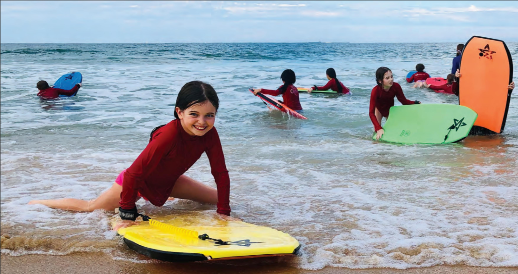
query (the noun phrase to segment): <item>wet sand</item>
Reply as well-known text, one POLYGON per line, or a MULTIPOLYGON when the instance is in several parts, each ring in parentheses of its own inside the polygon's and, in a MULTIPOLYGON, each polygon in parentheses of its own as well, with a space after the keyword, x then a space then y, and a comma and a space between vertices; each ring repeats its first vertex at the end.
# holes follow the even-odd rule
POLYGON ((221 262, 181 263, 166 263, 157 261, 156 263, 135 263, 126 261, 114 260, 108 255, 103 253, 77 253, 64 256, 36 255, 12 256, 1 255, 1 273, 11 274, 42 273, 65 274, 82 273, 152 274, 178 273, 238 273, 257 274, 261 273, 278 274, 383 274, 500 274, 518 274, 518 267, 508 268, 494 268, 459 266, 438 266, 426 268, 415 268, 402 270, 382 268, 378 269, 355 270, 343 268, 328 267, 316 271, 296 269, 288 259, 256 259, 252 261, 240 260, 221 262))

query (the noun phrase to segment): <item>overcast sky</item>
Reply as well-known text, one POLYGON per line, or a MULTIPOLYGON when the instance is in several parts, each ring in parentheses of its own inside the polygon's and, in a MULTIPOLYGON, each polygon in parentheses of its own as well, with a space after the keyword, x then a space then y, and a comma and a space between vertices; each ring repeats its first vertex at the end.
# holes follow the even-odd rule
POLYGON ((1 0, 1 43, 130 43, 223 42, 448 42, 464 42, 474 35, 483 36, 518 43, 518 1, 462 1, 386 2, 360 1, 356 2, 274 1, 202 2, 154 1, 5 1, 1 0))

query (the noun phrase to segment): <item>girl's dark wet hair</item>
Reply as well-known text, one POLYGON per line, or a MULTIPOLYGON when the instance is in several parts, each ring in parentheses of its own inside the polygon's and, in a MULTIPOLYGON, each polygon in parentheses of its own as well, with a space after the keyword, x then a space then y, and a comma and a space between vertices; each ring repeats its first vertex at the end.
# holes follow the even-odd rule
POLYGON ((457 47, 457 52, 456 56, 462 55, 460 54, 462 53, 464 46, 464 44, 458 44, 457 47))
POLYGON ((192 81, 185 84, 181 89, 178 95, 175 107, 174 115, 176 119, 179 119, 178 115, 176 111, 176 106, 182 111, 196 104, 204 102, 208 100, 216 109, 217 112, 219 105, 219 99, 216 92, 213 87, 209 84, 199 81, 192 81))
POLYGON ((416 65, 416 70, 419 72, 423 72, 423 71, 425 68, 426 67, 422 64, 420 63, 416 65))
POLYGON ((337 83, 338 93, 342 93, 342 88, 341 84, 337 78, 336 77, 336 73, 334 69, 332 68, 328 68, 326 71, 326 73, 330 78, 335 79, 336 85, 337 83))
POLYGON ((377 85, 379 85, 382 89, 383 87, 383 80, 384 74, 388 71, 392 71, 389 68, 385 67, 381 67, 379 68, 378 68, 375 75, 376 75, 376 81, 377 85))
POLYGON ((294 71, 290 69, 285 69, 281 75, 281 76, 282 81, 284 81, 284 85, 280 88, 280 94, 283 94, 286 90, 288 86, 294 84, 296 81, 296 77, 294 71))
POLYGON ((49 84, 46 81, 42 80, 37 83, 37 88, 40 90, 44 90, 50 88, 49 84))
POLYGON ((448 74, 447 77, 447 83, 451 85, 453 82, 455 78, 455 75, 453 74, 448 74))

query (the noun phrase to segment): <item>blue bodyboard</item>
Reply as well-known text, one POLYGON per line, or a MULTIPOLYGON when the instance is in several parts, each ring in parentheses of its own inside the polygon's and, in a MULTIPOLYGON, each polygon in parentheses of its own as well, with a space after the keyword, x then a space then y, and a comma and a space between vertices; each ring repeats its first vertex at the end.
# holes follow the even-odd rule
MULTIPOLYGON (((55 82, 53 87, 61 89, 68 90, 72 89, 76 84, 81 83, 82 83, 82 74, 79 72, 72 72, 63 75, 55 82)), ((78 93, 77 92, 72 95, 70 96, 74 96, 78 93)), ((59 96, 62 97, 66 97, 68 96, 62 95, 59 96)))
POLYGON ((411 76, 417 72, 418 71, 413 70, 415 71, 411 71, 407 74, 406 78, 408 78, 413 77, 411 76))

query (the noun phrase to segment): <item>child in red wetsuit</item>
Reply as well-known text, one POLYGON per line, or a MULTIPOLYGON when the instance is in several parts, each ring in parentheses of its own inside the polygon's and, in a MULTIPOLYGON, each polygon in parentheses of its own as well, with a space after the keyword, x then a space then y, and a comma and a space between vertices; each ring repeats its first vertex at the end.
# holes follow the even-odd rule
POLYGON ((345 86, 337 79, 335 70, 332 68, 328 68, 326 71, 326 76, 329 81, 325 86, 319 87, 315 85, 314 87, 308 89, 309 94, 310 93, 314 90, 328 90, 330 89, 340 94, 350 94, 350 90, 345 86))
POLYGON ((424 86, 431 89, 439 91, 439 90, 443 90, 446 93, 452 94, 456 94, 458 97, 458 85, 456 81, 455 80, 455 75, 453 74, 448 74, 447 77, 447 83, 439 86, 433 85, 431 84, 429 85, 425 83, 424 86))
POLYGON ((165 125, 155 128, 151 133, 149 143, 129 168, 121 173, 115 183, 97 198, 89 201, 74 199, 44 200, 34 200, 28 204, 41 204, 54 208, 77 211, 92 211, 97 209, 112 210, 119 206, 119 214, 123 220, 134 220, 139 215, 135 203, 141 196, 156 206, 161 206, 171 197, 179 198, 217 205, 217 214, 230 215, 231 210, 229 204, 230 181, 219 136, 214 124, 219 102, 218 96, 211 85, 198 81, 193 81, 184 85, 180 91, 177 98, 174 115, 176 119, 165 125), (200 157, 204 152, 207 154, 217 187, 216 189, 183 175, 200 157))
POLYGON ((57 88, 50 87, 46 81, 42 80, 37 83, 37 87, 39 91, 37 95, 38 96, 43 99, 54 99, 59 97, 59 95, 71 96, 75 94, 78 91, 82 84, 80 83, 76 84, 73 88, 69 90, 65 90, 57 88))
POLYGON ((408 83, 415 82, 414 86, 412 87, 416 88, 420 88, 426 83, 426 79, 430 78, 430 76, 428 73, 424 72, 425 66, 422 64, 420 63, 416 65, 416 70, 417 72, 413 74, 410 78, 406 78, 406 79, 408 83))
POLYGON ((267 94, 277 96, 282 94, 283 98, 283 104, 295 111, 301 114, 302 110, 299 98, 299 93, 297 88, 293 85, 296 81, 296 77, 294 71, 290 69, 287 69, 282 72, 280 79, 281 78, 284 84, 276 90, 262 89, 261 88, 257 89, 252 89, 255 96, 257 93, 262 92, 263 94, 267 94))
POLYGON ((390 107, 394 106, 394 96, 404 105, 419 104, 421 102, 407 100, 402 91, 401 86, 397 83, 393 82, 393 75, 390 69, 386 67, 379 67, 376 72, 376 77, 377 85, 372 90, 370 100, 369 115, 374 127, 376 134, 376 139, 379 140, 384 132, 383 128, 381 126, 382 117, 388 118, 390 107))

